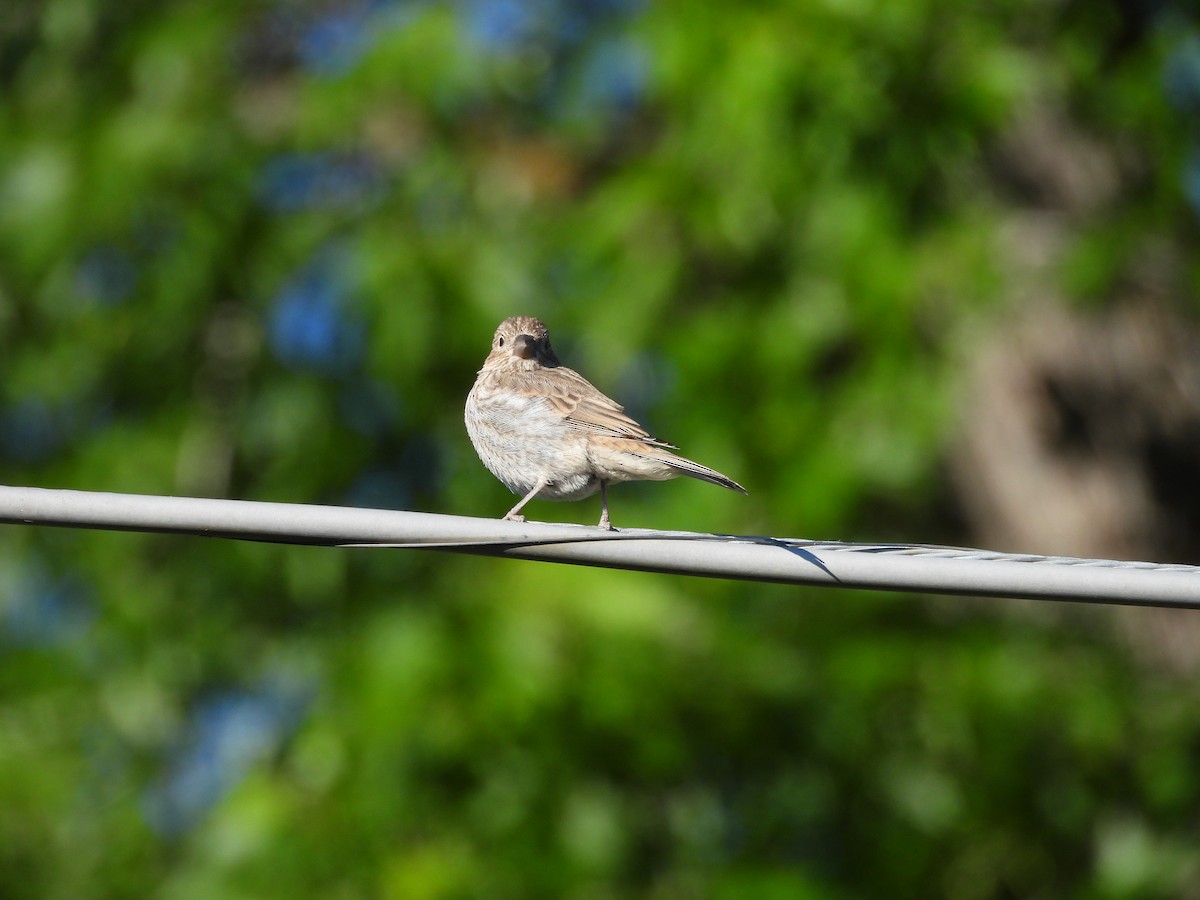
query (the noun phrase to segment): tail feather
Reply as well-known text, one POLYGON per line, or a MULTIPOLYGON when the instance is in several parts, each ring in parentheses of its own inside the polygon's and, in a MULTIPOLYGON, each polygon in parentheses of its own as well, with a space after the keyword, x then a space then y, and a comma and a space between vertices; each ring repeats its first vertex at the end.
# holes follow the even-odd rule
POLYGON ((714 470, 683 457, 673 454, 667 453, 660 457, 662 461, 686 475, 732 490, 745 494, 749 493, 741 485, 724 475, 714 470))

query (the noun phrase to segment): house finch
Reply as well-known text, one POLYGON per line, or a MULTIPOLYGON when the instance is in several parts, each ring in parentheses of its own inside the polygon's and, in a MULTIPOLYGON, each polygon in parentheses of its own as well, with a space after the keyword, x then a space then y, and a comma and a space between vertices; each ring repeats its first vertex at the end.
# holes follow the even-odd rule
POLYGON ((607 501, 608 483, 633 480, 664 480, 686 475, 744 493, 745 489, 720 473, 671 452, 675 447, 652 436, 617 404, 571 368, 561 365, 551 347, 547 328, 536 318, 516 316, 504 320, 493 335, 492 347, 466 400, 465 421, 471 441, 484 464, 504 485, 522 498, 503 518, 522 522, 521 509, 534 497, 550 500, 579 500, 600 491, 602 503, 601 528, 612 530, 607 501))

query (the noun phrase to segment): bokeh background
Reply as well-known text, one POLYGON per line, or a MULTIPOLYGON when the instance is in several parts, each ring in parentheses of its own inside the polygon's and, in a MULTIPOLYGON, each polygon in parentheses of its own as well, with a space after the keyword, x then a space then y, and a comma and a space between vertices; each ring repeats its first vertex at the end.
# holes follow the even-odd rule
MULTIPOLYGON (((841 539, 947 542, 1018 551, 1200 563, 1200 258, 1200 22, 1191 3, 1129 0, 813 0, 653 4, 636 0, 129 0, 6 0, 0 15, 0 482, 21 485, 358 505, 498 517, 513 500, 474 457, 461 422, 463 401, 499 320, 517 312, 546 318, 560 354, 664 437, 750 488, 746 498, 686 480, 613 490, 616 524, 841 539)), ((156 897, 1200 897, 1200 623, 1197 614, 751 585, 416 553, 295 548, 160 536, 5 527, 0 532, 0 894, 7 898, 156 897)), ((594 522, 594 501, 531 506, 535 519, 594 522)))

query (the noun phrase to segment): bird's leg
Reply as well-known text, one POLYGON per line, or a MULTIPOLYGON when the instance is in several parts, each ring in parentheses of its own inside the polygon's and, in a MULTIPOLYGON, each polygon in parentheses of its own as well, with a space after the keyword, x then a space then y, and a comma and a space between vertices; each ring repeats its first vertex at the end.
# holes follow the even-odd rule
POLYGON ((534 486, 503 518, 510 521, 521 522, 525 522, 525 517, 520 514, 520 510, 544 488, 549 484, 548 479, 542 478, 537 481, 534 486))
POLYGON ((602 514, 598 525, 601 529, 613 531, 617 530, 612 525, 610 519, 607 500, 607 482, 604 480, 600 480, 600 491, 602 502, 602 514))

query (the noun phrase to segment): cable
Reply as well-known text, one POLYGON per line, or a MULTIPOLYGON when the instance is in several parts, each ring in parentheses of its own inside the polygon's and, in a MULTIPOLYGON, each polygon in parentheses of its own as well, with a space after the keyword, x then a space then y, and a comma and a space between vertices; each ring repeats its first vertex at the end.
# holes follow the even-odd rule
POLYGON ((632 529, 610 532, 587 526, 505 521, 416 512, 247 501, 44 489, 0 486, 0 523, 154 532, 346 548, 399 548, 459 552, 613 568, 779 583, 1189 608, 1200 608, 1200 568, 1184 565, 1067 558, 926 545, 849 543, 783 538, 632 529))

